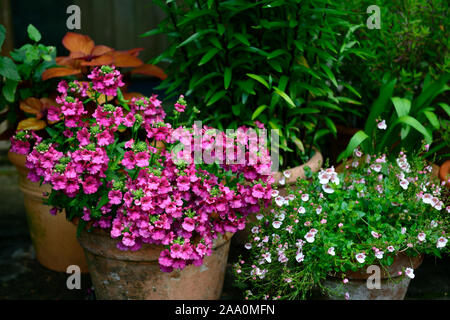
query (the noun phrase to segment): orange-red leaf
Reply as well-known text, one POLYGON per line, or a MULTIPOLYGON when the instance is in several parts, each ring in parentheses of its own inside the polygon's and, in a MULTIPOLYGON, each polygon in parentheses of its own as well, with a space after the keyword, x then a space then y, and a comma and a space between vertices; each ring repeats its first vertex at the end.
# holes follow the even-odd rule
POLYGON ((132 74, 142 74, 157 77, 162 80, 166 80, 167 76, 161 68, 154 65, 149 64, 145 64, 141 66, 136 68, 131 71, 132 74))
POLYGON ((83 66, 95 66, 108 65, 112 63, 113 63, 113 57, 109 55, 106 54, 93 59, 89 61, 82 61, 81 64, 83 66))
POLYGON ((134 55, 133 55, 126 53, 118 52, 114 52, 112 55, 114 59, 113 64, 117 67, 137 67, 142 65, 143 61, 134 55))
POLYGON ((127 93, 123 93, 123 96, 125 100, 131 100, 133 98, 141 98, 146 97, 142 94, 137 92, 125 92, 127 93))
POLYGON ((98 45, 94 47, 91 53, 92 56, 100 56, 110 52, 113 52, 114 50, 114 49, 104 45, 98 45))
POLYGON ((55 67, 57 68, 53 68, 45 70, 42 74, 42 78, 44 81, 53 78, 66 76, 80 74, 81 70, 80 69, 76 69, 63 67, 55 67))
POLYGON ((43 129, 46 127, 46 122, 42 120, 39 120, 35 118, 29 118, 19 122, 17 129, 17 131, 24 130, 35 130, 35 131, 43 129))
POLYGON ((117 52, 127 54, 129 55, 138 56, 141 51, 145 49, 143 48, 134 48, 132 49, 131 49, 123 51, 119 51, 117 52))
POLYGON ((89 37, 89 36, 71 32, 68 32, 64 37, 62 40, 64 47, 72 53, 73 52, 80 52, 86 54, 84 55, 89 55, 93 49, 95 45, 94 41, 89 37))
POLYGON ((32 97, 31 97, 19 102, 20 103, 19 108, 23 111, 27 113, 37 115, 41 113, 42 109, 42 104, 40 100, 36 98, 32 97))

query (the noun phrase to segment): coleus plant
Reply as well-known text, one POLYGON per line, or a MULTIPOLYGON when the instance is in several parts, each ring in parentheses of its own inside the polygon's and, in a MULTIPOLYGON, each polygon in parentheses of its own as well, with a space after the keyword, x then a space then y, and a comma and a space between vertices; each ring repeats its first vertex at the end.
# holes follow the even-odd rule
MULTIPOLYGON (((120 51, 104 45, 96 45, 94 41, 88 36, 72 32, 68 32, 62 39, 63 46, 69 51, 69 55, 56 57, 56 67, 44 71, 41 78, 44 80, 69 76, 74 76, 79 80, 87 81, 87 76, 95 67, 105 65, 113 65, 119 68, 130 68, 128 75, 140 74, 158 78, 163 80, 167 77, 162 69, 154 65, 144 63, 138 56, 144 48, 135 48, 128 50, 120 51)), ((135 94, 130 96, 141 96, 135 94)))
MULTIPOLYGON (((273 190, 274 208, 266 215, 258 214, 249 242, 245 246, 249 251, 248 259, 242 259, 234 265, 237 282, 248 284, 247 299, 295 299, 307 297, 316 286, 326 292, 330 289, 323 285, 325 280, 331 273, 342 277, 342 287, 339 292, 345 293, 345 286, 351 281, 346 276, 346 272, 360 270, 370 265, 377 265, 384 269, 391 265, 398 254, 413 256, 428 254, 440 257, 448 252, 450 202, 443 195, 442 187, 436 177, 431 174, 432 168, 419 157, 400 152, 395 160, 389 161, 385 154, 366 155, 356 148, 353 159, 340 174, 332 167, 310 175, 310 180, 299 180, 295 187, 287 187, 287 193, 283 196, 273 190)), ((413 268, 404 268, 401 272, 406 276, 414 278, 413 268)))
POLYGON ((120 72, 113 66, 102 66, 93 70, 88 76, 89 82, 61 81, 57 89, 60 94, 56 100, 59 105, 53 106, 47 114, 48 120, 56 123, 46 128, 50 138, 44 139, 33 132, 19 131, 12 140, 12 152, 27 154, 28 177, 31 181, 48 184, 53 188, 46 203, 52 206, 51 213, 56 214, 64 209, 69 220, 79 218, 78 231, 87 226, 107 230, 116 241, 118 248, 124 250, 138 250, 145 242, 164 246, 159 259, 161 270, 169 272, 175 269, 181 269, 190 264, 201 265, 204 257, 211 254, 213 240, 220 234, 244 229, 247 214, 260 211, 261 205, 268 205, 271 198, 270 158, 266 148, 246 150, 243 162, 234 164, 222 160, 228 157, 234 158, 234 153, 217 152, 214 145, 221 145, 234 151, 241 147, 250 147, 255 137, 248 134, 246 127, 236 134, 237 139, 232 139, 223 133, 211 134, 211 128, 187 124, 179 125, 185 115, 186 103, 181 95, 174 107, 173 115, 167 116, 156 96, 124 100, 120 88, 124 86, 120 72), (117 96, 119 104, 98 104, 100 96, 117 96), (209 162, 193 161, 190 157, 197 152, 210 154, 209 162), (199 144, 194 141, 201 134, 199 144), (187 148, 179 148, 180 143, 187 148), (88 90, 93 92, 90 98, 88 90))

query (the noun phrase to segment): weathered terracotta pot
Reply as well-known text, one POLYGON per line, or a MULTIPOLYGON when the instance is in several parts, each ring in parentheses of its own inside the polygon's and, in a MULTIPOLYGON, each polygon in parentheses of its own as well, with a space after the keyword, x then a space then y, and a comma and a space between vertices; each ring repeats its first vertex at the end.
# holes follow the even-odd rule
POLYGON ((374 272, 368 273, 364 269, 354 272, 350 271, 345 274, 345 278, 349 279, 348 283, 343 286, 342 279, 342 274, 329 274, 329 277, 324 281, 324 286, 332 291, 327 297, 329 300, 339 300, 344 299, 345 292, 348 292, 350 300, 403 300, 406 294, 411 279, 406 276, 399 276, 398 272, 403 270, 404 268, 409 267, 416 269, 420 266, 423 260, 424 256, 409 257, 402 253, 396 256, 391 266, 388 267, 386 271, 380 266, 380 289, 368 289, 367 284, 367 280, 374 272))
POLYGON ((439 170, 439 177, 441 181, 447 181, 446 185, 449 189, 450 187, 450 160, 446 160, 441 166, 439 170))
MULTIPOLYGON (((319 171, 323 164, 323 158, 322 154, 318 150, 314 148, 315 153, 311 159, 306 163, 288 170, 292 175, 284 180, 287 185, 295 184, 298 178, 302 179, 306 178, 304 169, 307 165, 314 172, 319 171)), ((238 245, 243 245, 247 240, 250 233, 250 224, 256 222, 256 215, 255 214, 247 216, 248 222, 245 229, 237 232, 233 238, 233 243, 236 243, 238 245)), ((277 172, 273 174, 274 180, 274 186, 278 186, 277 187, 281 195, 286 195, 285 187, 279 185, 279 181, 283 176, 283 172, 277 172)), ((264 210, 269 210, 272 208, 270 207, 264 210)))
POLYGON ((27 180, 28 170, 25 166, 25 156, 10 152, 8 154, 9 160, 15 165, 19 174, 19 186, 24 196, 24 202, 27 220, 33 245, 36 253, 36 257, 40 264, 47 268, 55 271, 66 272, 68 266, 73 265, 78 265, 82 272, 87 272, 87 265, 83 250, 76 239, 76 226, 66 220, 64 211, 54 216, 49 213, 50 207, 43 204, 44 197, 42 193, 52 191, 48 185, 40 185, 27 180))
POLYGON ((91 277, 94 286, 97 299, 106 300, 120 300, 124 299, 151 300, 214 300, 220 298, 223 285, 230 243, 231 233, 220 237, 214 242, 213 253, 204 259, 204 264, 199 267, 191 265, 180 271, 174 271, 170 273, 161 272, 158 261, 163 246, 144 244, 142 248, 136 251, 122 251, 116 248, 117 240, 110 237, 109 233, 102 230, 92 229, 92 231, 84 230, 79 237, 79 241, 85 251, 91 277))

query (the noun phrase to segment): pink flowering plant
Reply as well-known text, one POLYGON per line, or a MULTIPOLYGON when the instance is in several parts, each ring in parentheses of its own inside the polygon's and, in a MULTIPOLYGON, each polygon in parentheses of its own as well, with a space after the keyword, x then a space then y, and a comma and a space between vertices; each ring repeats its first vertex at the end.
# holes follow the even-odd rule
MULTIPOLYGON (((402 151, 394 161, 387 160, 386 155, 364 155, 357 149, 352 160, 340 174, 332 167, 323 169, 306 180, 301 180, 293 187, 287 187, 286 194, 282 195, 277 190, 273 190, 273 207, 267 215, 258 214, 256 223, 252 226, 249 241, 245 246, 249 253, 234 264, 234 270, 237 280, 248 287, 246 299, 304 299, 319 287, 324 294, 330 289, 324 285, 325 278, 332 275, 343 278, 339 293, 343 294, 349 280, 345 277, 346 272, 364 270, 370 265, 378 265, 383 269, 392 264, 396 256, 401 253, 413 257, 424 253, 440 257, 448 252, 450 202, 442 197, 443 187, 432 173, 432 167, 423 162, 420 156, 409 157, 402 151)), ((414 277, 413 268, 404 268, 403 276, 414 277)))
POLYGON ((88 77, 91 81, 87 83, 61 81, 58 86, 58 104, 49 111, 48 118, 57 123, 46 129, 49 135, 47 139, 26 131, 17 132, 12 141, 12 152, 27 154, 26 166, 29 170, 28 178, 32 181, 51 185, 52 189, 46 202, 52 206, 51 213, 56 214, 64 209, 69 220, 77 219, 79 232, 85 227, 105 229, 116 242, 120 250, 138 250, 144 244, 154 244, 163 246, 159 261, 161 270, 167 272, 185 267, 190 264, 201 265, 204 257, 211 254, 213 242, 220 234, 233 233, 244 228, 247 214, 257 212, 271 201, 271 191, 270 158, 266 147, 254 148, 260 136, 249 133, 249 129, 243 127, 232 137, 209 128, 190 124, 194 114, 187 112, 185 99, 181 95, 173 108, 171 115, 167 115, 156 95, 146 98, 134 98, 129 101, 124 99, 120 89, 123 85, 122 76, 113 66, 104 66, 94 69, 88 77), (117 104, 99 102, 104 95, 116 97, 117 104), (197 154, 208 154, 208 161, 194 161, 197 154), (242 161, 225 161, 235 159, 238 150, 244 150, 241 155, 242 161))

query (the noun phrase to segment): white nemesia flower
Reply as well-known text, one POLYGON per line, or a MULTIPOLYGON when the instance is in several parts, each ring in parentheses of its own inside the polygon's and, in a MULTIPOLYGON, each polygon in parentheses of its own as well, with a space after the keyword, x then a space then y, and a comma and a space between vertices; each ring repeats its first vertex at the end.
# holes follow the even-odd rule
POLYGON ((294 200, 295 199, 295 195, 293 194, 289 194, 286 198, 290 201, 294 200))
POLYGON ((303 214, 307 211, 306 210, 304 207, 300 207, 298 210, 298 213, 303 214))
POLYGON ((274 221, 272 224, 275 229, 279 229, 282 223, 281 221, 274 221))
POLYGON ((291 172, 286 170, 286 171, 283 172, 283 175, 287 178, 289 179, 291 175, 291 172))
POLYGON ((282 176, 280 180, 277 182, 281 185, 285 185, 286 181, 284 176, 282 176))
POLYGON ((378 129, 382 130, 386 130, 387 128, 387 126, 385 120, 380 121, 377 125, 378 129))
POLYGON ((316 233, 317 235, 318 230, 314 228, 313 227, 310 231, 311 233, 315 235, 316 233))
POLYGON ((379 259, 382 259, 383 257, 384 252, 380 250, 376 252, 375 253, 375 257, 379 259))
POLYGON ((254 226, 251 230, 252 233, 258 233, 259 232, 259 228, 255 226, 255 228, 254 226))
POLYGON ((436 247, 438 248, 442 248, 446 246, 448 240, 446 238, 442 237, 440 237, 437 242, 436 247))
POLYGON ((408 268, 405 269, 405 273, 409 278, 413 279, 415 277, 414 272, 414 270, 413 269, 408 267, 408 268))
POLYGON ((431 204, 431 199, 433 198, 431 194, 426 193, 426 194, 423 195, 422 198, 423 203, 427 204, 431 204))
POLYGON ((303 202, 304 201, 305 202, 309 200, 309 194, 302 194, 301 198, 303 202))
POLYGON ((264 215, 262 214, 257 214, 256 216, 257 220, 259 220, 263 219, 264 215))
POLYGON ((335 255, 335 248, 334 247, 330 247, 327 252, 329 254, 333 256, 335 255))
POLYGON ((433 229, 434 228, 438 226, 438 223, 435 221, 433 219, 430 223, 430 225, 433 229))
POLYGON ((319 214, 322 212, 322 206, 318 206, 316 209, 316 213, 319 214))
POLYGON ((359 263, 364 263, 365 261, 366 255, 363 253, 359 253, 355 255, 356 259, 359 263))
POLYGON ((330 186, 327 184, 326 184, 322 185, 322 187, 323 191, 329 194, 330 194, 334 193, 334 189, 330 186))
POLYGON ((277 205, 278 206, 280 207, 284 205, 285 203, 285 198, 281 196, 277 196, 275 200, 275 201, 277 205))
POLYGON ((282 221, 280 222, 284 221, 285 217, 285 212, 283 211, 279 213, 280 214, 275 215, 275 219, 276 218, 280 221, 282 221))
POLYGON ((390 246, 388 246, 387 249, 389 252, 393 252, 395 249, 392 245, 390 246))
POLYGON ((382 167, 380 164, 372 164, 370 167, 371 169, 378 173, 381 171, 382 167))
POLYGON ((448 240, 446 238, 442 237, 440 237, 437 242, 436 244, 436 248, 440 248, 438 249, 445 247, 445 244, 446 246, 448 240))
POLYGON ((371 234, 374 238, 378 238, 376 239, 380 238, 381 235, 379 233, 372 231, 371 230, 371 234))
POLYGON ((273 189, 271 194, 273 198, 274 196, 274 198, 277 197, 279 195, 279 191, 275 189, 273 189))
POLYGON ((422 242, 425 241, 426 238, 426 234, 422 232, 423 233, 419 233, 418 236, 418 240, 422 242))
POLYGON ((304 254, 302 252, 298 252, 295 259, 296 259, 296 261, 300 263, 301 262, 304 260, 304 254))
POLYGON ((313 243, 315 239, 315 234, 310 232, 308 232, 305 236, 306 241, 309 243, 313 243))
POLYGON ((401 229, 401 234, 405 234, 407 230, 405 229, 407 228, 403 227, 401 229))
POLYGON ((251 243, 246 243, 245 246, 246 249, 250 250, 252 247, 251 243))
POLYGON ((271 256, 270 252, 268 252, 266 253, 261 256, 269 263, 271 263, 272 259, 271 261, 271 256))
POLYGON ((404 179, 400 181, 400 185, 404 190, 408 190, 407 189, 409 185, 409 182, 406 180, 404 179))

